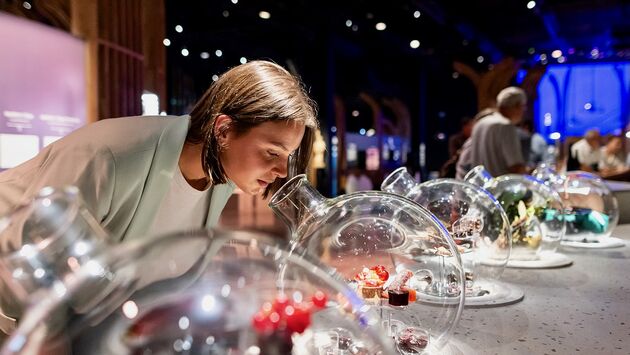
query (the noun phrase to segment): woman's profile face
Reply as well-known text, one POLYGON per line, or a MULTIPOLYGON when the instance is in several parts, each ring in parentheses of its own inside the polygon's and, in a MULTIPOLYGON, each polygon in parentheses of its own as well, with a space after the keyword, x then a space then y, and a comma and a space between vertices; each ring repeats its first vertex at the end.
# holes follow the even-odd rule
POLYGON ((305 133, 305 126, 301 123, 282 121, 269 121, 259 124, 246 132, 239 135, 230 130, 226 133, 225 147, 221 152, 221 161, 227 177, 242 190, 246 193, 253 195, 263 193, 268 185, 272 183, 278 177, 283 178, 287 176, 288 156, 298 149, 305 133))

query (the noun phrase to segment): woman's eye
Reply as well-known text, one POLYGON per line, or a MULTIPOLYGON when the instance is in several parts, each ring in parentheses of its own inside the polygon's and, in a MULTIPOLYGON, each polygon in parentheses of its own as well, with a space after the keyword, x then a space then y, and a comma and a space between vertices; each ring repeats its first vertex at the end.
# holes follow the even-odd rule
POLYGON ((268 151, 268 154, 273 157, 274 157, 274 158, 279 156, 280 155, 272 151, 268 151))

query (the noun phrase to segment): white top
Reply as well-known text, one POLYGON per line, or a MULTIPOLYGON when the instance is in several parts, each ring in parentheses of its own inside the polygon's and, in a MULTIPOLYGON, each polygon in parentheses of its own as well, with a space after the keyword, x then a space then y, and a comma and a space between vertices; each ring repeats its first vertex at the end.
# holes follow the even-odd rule
POLYGON ((367 191, 373 189, 373 185, 371 180, 366 175, 362 174, 357 178, 355 175, 352 174, 347 177, 345 187, 346 193, 350 193, 358 191, 367 191))
POLYGON ((599 149, 593 149, 588 143, 585 139, 582 139, 572 145, 571 150, 571 155, 578 160, 579 163, 583 165, 589 165, 587 166, 597 165, 599 162, 601 154, 599 149))
POLYGON ((200 229, 204 227, 206 220, 212 189, 208 189, 204 191, 200 191, 192 187, 184 178, 179 168, 176 168, 169 190, 166 194, 160 206, 153 222, 148 232, 149 235, 158 235, 176 232, 200 229))
POLYGON ((623 159, 619 155, 615 154, 606 154, 606 148, 602 147, 600 150, 600 159, 598 165, 599 170, 606 169, 616 169, 625 168, 626 165, 623 159))
POLYGON ((525 164, 521 148, 521 144, 516 127, 511 122, 508 118, 502 116, 498 111, 483 118, 476 123, 472 131, 471 140, 470 162, 473 167, 477 165, 484 165, 487 171, 493 176, 497 177, 509 173, 509 168, 513 166, 525 164))

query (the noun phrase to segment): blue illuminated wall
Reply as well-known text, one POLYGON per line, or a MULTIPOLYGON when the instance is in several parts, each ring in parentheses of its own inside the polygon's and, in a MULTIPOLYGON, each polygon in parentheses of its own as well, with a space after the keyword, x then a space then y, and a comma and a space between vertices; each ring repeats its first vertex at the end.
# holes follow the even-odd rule
POLYGON ((629 120, 630 82, 630 63, 626 62, 611 63, 556 65, 549 66, 538 87, 538 98, 534 105, 537 130, 550 142, 550 133, 559 132, 563 140, 568 136, 582 136, 587 129, 598 128, 602 134, 614 133, 618 134, 625 128, 629 120))

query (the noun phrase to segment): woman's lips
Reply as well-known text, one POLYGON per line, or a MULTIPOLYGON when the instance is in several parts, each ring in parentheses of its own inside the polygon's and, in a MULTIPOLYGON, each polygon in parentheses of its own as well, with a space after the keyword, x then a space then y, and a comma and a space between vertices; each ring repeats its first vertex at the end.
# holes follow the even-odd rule
POLYGON ((258 182, 261 187, 265 188, 270 184, 267 182, 262 180, 258 180, 258 182))

